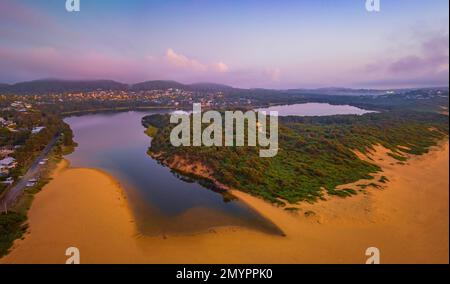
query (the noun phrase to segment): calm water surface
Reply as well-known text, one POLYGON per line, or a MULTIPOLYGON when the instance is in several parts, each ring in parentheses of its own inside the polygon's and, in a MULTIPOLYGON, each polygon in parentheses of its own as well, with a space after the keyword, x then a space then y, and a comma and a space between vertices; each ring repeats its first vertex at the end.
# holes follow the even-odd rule
POLYGON ((189 183, 178 178, 167 168, 162 166, 146 154, 152 140, 144 132, 145 128, 141 124, 141 118, 152 113, 160 113, 165 111, 141 112, 129 112, 93 114, 69 117, 64 120, 71 126, 74 133, 74 139, 79 145, 73 154, 66 156, 72 167, 85 167, 101 169, 115 177, 124 188, 135 215, 140 232, 147 235, 197 232, 220 226, 241 226, 273 234, 280 234, 279 229, 241 201, 232 200, 228 197, 205 188, 196 183, 189 183))
MULTIPOLYGON (((140 232, 147 235, 198 232, 221 226, 242 226, 272 234, 281 234, 280 230, 268 220, 239 200, 233 199, 205 188, 197 183, 191 183, 181 180, 167 168, 162 166, 146 154, 152 140, 144 132, 145 128, 141 124, 141 118, 148 114, 169 112, 166 109, 144 112, 132 111, 128 112, 91 114, 66 118, 65 120, 72 128, 75 140, 79 145, 73 153, 67 157, 73 167, 85 167, 101 169, 115 177, 124 188, 135 215, 140 232)), ((296 105, 271 107, 263 110, 268 111, 276 110, 281 115, 322 115, 345 114, 363 114, 369 112, 364 110, 349 106, 336 106, 325 104, 300 104, 296 105)))
POLYGON ((268 112, 273 111, 277 111, 279 116, 318 116, 339 115, 350 114, 361 115, 374 112, 347 105, 333 105, 326 103, 303 103, 305 104, 282 105, 278 106, 274 106, 266 108, 257 109, 257 111, 264 111, 268 112))

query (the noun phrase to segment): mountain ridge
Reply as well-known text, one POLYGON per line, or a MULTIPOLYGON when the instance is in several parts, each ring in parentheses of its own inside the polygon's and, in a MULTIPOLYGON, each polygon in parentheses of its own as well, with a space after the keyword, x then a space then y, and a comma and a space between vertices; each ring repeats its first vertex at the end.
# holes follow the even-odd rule
MULTIPOLYGON (((23 94, 36 94, 66 92, 83 92, 101 90, 113 90, 136 91, 157 90, 180 89, 188 91, 201 92, 231 92, 252 91, 273 92, 296 93, 303 93, 327 95, 378 95, 387 93, 388 89, 378 89, 333 87, 310 89, 303 88, 289 89, 282 90, 278 89, 254 88, 245 89, 233 87, 228 85, 208 82, 201 82, 189 84, 185 84, 172 80, 151 80, 130 84, 123 83, 113 80, 99 79, 101 80, 67 80, 50 78, 52 79, 44 79, 20 82, 13 84, 0 83, 0 93, 23 94)), ((402 90, 427 89, 430 88, 421 88, 397 89, 397 91, 402 90)), ((444 89, 448 90, 448 87, 435 87, 444 89)))

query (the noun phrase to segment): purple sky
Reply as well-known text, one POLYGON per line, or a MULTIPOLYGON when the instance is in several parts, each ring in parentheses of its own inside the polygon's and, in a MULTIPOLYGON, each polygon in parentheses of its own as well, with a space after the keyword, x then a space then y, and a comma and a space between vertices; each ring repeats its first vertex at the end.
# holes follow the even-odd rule
POLYGON ((81 13, 68 13, 65 9, 65 0, 0 0, 0 82, 13 83, 18 81, 48 78, 77 79, 112 79, 129 83, 148 80, 165 79, 176 80, 187 83, 208 81, 242 87, 284 88, 341 86, 350 87, 395 87, 448 86, 449 60, 448 0, 381 0, 381 13, 370 13, 365 10, 365 0, 330 0, 290 1, 242 0, 186 1, 176 0, 157 1, 141 0, 81 0, 81 13))

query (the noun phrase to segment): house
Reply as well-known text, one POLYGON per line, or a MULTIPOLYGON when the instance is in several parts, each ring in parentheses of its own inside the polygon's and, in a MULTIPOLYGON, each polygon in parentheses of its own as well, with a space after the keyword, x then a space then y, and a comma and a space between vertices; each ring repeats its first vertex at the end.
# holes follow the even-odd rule
POLYGON ((21 102, 16 101, 10 104, 10 106, 14 108, 18 108, 22 106, 21 102))
POLYGON ((32 134, 36 134, 40 132, 44 129, 46 128, 44 127, 40 127, 41 126, 37 127, 34 127, 32 130, 32 134))
POLYGON ((6 169, 10 169, 15 168, 17 164, 14 158, 10 157, 3 158, 5 159, 0 160, 0 170, 4 171, 6 169))
POLYGON ((33 181, 29 181, 26 183, 26 187, 31 188, 29 187, 34 187, 36 184, 37 183, 33 181))

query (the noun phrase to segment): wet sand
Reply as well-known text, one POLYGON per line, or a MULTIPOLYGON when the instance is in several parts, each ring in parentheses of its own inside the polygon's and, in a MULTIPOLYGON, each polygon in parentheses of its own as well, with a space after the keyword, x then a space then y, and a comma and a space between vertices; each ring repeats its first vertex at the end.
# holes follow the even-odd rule
POLYGON ((385 150, 378 146, 371 158, 385 170, 372 181, 363 181, 341 187, 358 189, 358 184, 368 184, 379 179, 383 175, 390 180, 380 188, 368 187, 356 196, 346 199, 335 197, 313 204, 300 203, 295 214, 239 191, 232 191, 235 195, 278 225, 286 233, 285 237, 270 235, 242 228, 232 227, 213 229, 208 232, 184 236, 170 236, 148 237, 138 233, 131 212, 119 184, 106 174, 96 170, 67 168, 67 162, 60 164, 54 174, 54 178, 36 197, 29 214, 30 231, 23 240, 16 241, 12 252, 2 259, 0 263, 65 263, 65 249, 73 245, 80 249, 82 263, 365 263, 365 249, 374 246, 381 250, 381 263, 448 263, 449 258, 449 145, 447 141, 426 155, 410 158, 406 165, 401 165, 387 155, 385 150))

